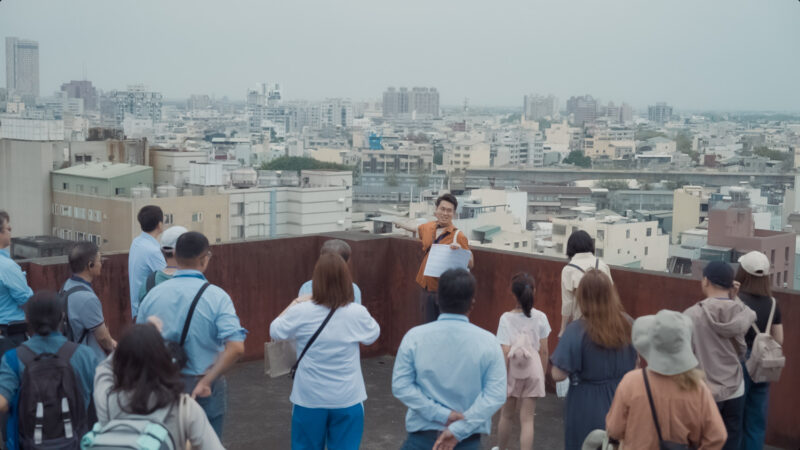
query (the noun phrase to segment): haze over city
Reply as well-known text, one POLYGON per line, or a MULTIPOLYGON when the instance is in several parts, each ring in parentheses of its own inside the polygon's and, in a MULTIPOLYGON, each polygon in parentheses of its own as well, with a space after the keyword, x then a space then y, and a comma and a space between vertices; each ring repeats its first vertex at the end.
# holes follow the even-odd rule
POLYGON ((795 1, 703 1, 681 0, 668 2, 608 1, 519 1, 481 2, 435 1, 374 2, 365 0, 296 2, 142 1, 138 2, 9 0, 0 2, 0 29, 3 35, 35 39, 40 45, 42 94, 56 91, 64 80, 90 78, 98 88, 108 90, 141 83, 162 93, 166 99, 181 99, 201 93, 243 101, 246 89, 261 80, 281 80, 287 100, 316 100, 328 97, 347 97, 360 100, 376 99, 386 86, 438 86, 442 105, 461 105, 465 97, 474 105, 516 107, 523 92, 549 92, 562 99, 587 92, 602 100, 619 99, 639 108, 664 100, 683 110, 798 110, 800 91, 795 81, 800 70, 800 4, 795 1))

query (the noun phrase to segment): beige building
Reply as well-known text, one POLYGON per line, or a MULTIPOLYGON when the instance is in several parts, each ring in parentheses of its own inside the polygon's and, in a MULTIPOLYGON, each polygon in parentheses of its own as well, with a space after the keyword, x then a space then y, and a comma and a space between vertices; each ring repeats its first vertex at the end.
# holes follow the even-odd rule
POLYGON ((669 248, 669 236, 661 233, 657 221, 641 222, 633 222, 619 216, 610 215, 606 216, 600 215, 596 218, 582 219, 553 219, 552 246, 546 254, 563 257, 565 253, 568 239, 571 233, 579 229, 585 231, 595 239, 596 255, 609 264, 627 267, 658 271, 666 271, 669 248))
POLYGON ((685 186, 674 191, 673 198, 673 216, 671 238, 672 244, 679 244, 681 232, 695 228, 708 215, 708 198, 705 194, 702 187, 698 186, 685 186))
POLYGON ((371 150, 365 149, 361 150, 361 163, 362 173, 405 173, 409 174, 420 173, 431 173, 433 169, 433 148, 431 144, 418 144, 408 141, 402 141, 385 146, 383 150, 371 150))
POLYGON ((612 140, 600 138, 586 137, 584 140, 584 154, 591 158, 619 159, 630 158, 634 155, 636 148, 634 140, 612 140))
POLYGON ((68 161, 68 151, 63 141, 28 141, 5 139, 0 139, 0 208, 10 214, 15 236, 29 236, 48 235, 51 231, 51 189, 49 173, 54 169, 60 167, 68 161))
POLYGON ((490 144, 484 141, 481 136, 469 136, 448 143, 444 145, 444 149, 443 162, 446 172, 465 171, 469 168, 478 167, 490 167, 490 144))
POLYGON ((203 163, 208 162, 208 153, 203 151, 180 151, 173 149, 151 148, 149 152, 151 164, 154 170, 154 182, 155 186, 170 185, 180 188, 189 183, 191 163, 203 163))
POLYGON ((123 197, 103 197, 59 191, 53 191, 52 235, 69 240, 85 240, 94 242, 105 252, 127 251, 133 238, 142 233, 137 220, 138 211, 145 205, 158 205, 165 213, 165 227, 177 224, 206 235, 211 243, 225 242, 229 240, 228 227, 228 196, 219 194, 198 196, 129 198, 123 197))

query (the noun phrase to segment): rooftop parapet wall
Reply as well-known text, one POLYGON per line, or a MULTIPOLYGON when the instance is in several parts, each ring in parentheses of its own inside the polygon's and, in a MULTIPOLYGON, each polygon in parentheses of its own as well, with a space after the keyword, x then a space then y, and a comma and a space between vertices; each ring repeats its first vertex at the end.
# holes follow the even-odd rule
MULTIPOLYGON (((263 356, 263 343, 267 340, 269 324, 295 296, 301 284, 310 278, 320 247, 325 240, 335 237, 348 241, 354 251, 350 261, 354 281, 361 287, 363 303, 381 325, 381 336, 374 345, 362 348, 362 356, 367 357, 395 352, 406 331, 418 323, 420 291, 414 281, 421 256, 419 242, 410 239, 386 237, 354 233, 340 233, 215 245, 207 274, 209 281, 222 287, 231 295, 243 325, 249 332, 246 343, 246 359, 256 359, 263 356)), ((553 331, 548 342, 551 352, 555 348, 560 320, 560 273, 566 260, 476 248, 474 274, 479 282, 476 303, 470 317, 472 322, 494 333, 501 314, 515 307, 510 291, 510 278, 519 271, 530 272, 536 279, 535 307, 547 314, 553 331)), ((785 348, 787 363, 781 381, 771 387, 768 443, 785 448, 800 448, 800 416, 793 414, 793 407, 800 402, 800 390, 795 388, 793 381, 800 379, 800 291, 780 291, 776 293, 785 326, 785 348)), ((682 311, 703 297, 697 280, 653 272, 613 268, 612 275, 626 309, 634 317, 654 313, 664 308, 682 311)), ((102 301, 107 324, 116 338, 130 324, 127 273, 127 254, 113 254, 104 265, 103 275, 93 284, 102 301)), ((69 274, 67 264, 42 261, 24 263, 33 290, 58 289, 69 274)))

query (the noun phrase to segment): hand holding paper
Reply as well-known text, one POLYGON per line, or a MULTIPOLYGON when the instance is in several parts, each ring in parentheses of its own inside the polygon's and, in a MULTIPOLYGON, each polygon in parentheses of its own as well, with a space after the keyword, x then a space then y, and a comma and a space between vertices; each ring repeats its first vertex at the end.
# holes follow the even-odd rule
POLYGON ((459 268, 467 269, 471 256, 471 251, 459 248, 453 249, 451 245, 445 244, 433 244, 429 253, 424 273, 424 276, 437 278, 448 269, 459 268))

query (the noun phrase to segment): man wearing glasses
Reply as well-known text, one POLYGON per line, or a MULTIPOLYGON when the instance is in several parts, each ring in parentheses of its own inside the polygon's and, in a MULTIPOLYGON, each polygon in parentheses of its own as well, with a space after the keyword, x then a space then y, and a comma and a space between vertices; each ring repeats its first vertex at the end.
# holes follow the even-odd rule
MULTIPOLYGON (((467 236, 457 230, 453 223, 453 218, 456 211, 458 202, 454 195, 448 193, 440 196, 435 203, 436 207, 435 214, 436 220, 421 225, 416 229, 398 223, 394 225, 411 232, 421 240, 424 255, 415 281, 422 287, 421 306, 423 323, 433 322, 438 318, 439 308, 436 302, 436 294, 438 286, 438 278, 424 276, 425 269, 429 252, 433 244, 444 244, 449 245, 454 249, 469 249, 467 236)), ((468 266, 471 270, 475 259, 471 257, 468 266)))
POLYGON ((27 283, 26 275, 16 263, 10 258, 11 231, 10 218, 7 212, 0 210, 0 333, 12 341, 16 347, 27 339, 26 334, 25 313, 22 307, 34 293, 27 283))

